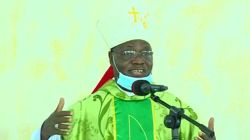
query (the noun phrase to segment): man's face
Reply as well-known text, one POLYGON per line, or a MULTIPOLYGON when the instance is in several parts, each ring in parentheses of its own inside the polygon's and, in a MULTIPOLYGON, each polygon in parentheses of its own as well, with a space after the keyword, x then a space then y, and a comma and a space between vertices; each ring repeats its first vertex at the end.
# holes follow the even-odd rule
POLYGON ((117 78, 118 76, 118 72, 115 67, 115 63, 118 70, 125 75, 133 77, 143 77, 148 76, 151 72, 153 64, 153 60, 152 51, 150 44, 143 40, 132 40, 121 44, 113 49, 112 50, 109 54, 109 56, 110 62, 114 70, 115 77, 117 78))

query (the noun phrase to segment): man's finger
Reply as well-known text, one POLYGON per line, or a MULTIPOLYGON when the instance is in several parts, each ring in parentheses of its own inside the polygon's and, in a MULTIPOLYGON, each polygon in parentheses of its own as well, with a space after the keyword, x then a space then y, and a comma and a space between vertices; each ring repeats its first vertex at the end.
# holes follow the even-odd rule
POLYGON ((60 98, 59 102, 55 111, 55 112, 59 112, 62 111, 62 110, 64 106, 64 98, 60 98))
POLYGON ((203 140, 199 137, 195 137, 194 140, 203 140))
POLYGON ((64 135, 68 135, 69 134, 69 130, 65 130, 57 129, 53 131, 53 134, 64 135))
POLYGON ((209 120, 208 124, 208 128, 214 131, 214 118, 212 116, 209 120))
POLYGON ((202 140, 209 140, 210 139, 205 133, 201 132, 200 131, 199 136, 202 140))
POLYGON ((71 127, 71 125, 69 124, 62 124, 62 123, 58 125, 58 129, 63 129, 67 131, 69 131, 71 127))
POLYGON ((59 117, 61 118, 57 118, 53 121, 56 123, 71 123, 72 119, 71 117, 59 117))
POLYGON ((61 112, 56 112, 55 115, 57 117, 70 116, 72 116, 73 113, 70 111, 59 111, 61 112))

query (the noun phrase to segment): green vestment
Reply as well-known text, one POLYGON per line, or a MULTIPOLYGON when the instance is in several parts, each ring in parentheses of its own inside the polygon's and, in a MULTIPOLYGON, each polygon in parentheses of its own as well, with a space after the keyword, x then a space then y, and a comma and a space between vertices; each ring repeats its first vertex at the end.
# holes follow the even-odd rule
MULTIPOLYGON (((161 105, 154 102, 149 96, 129 96, 118 88, 114 80, 110 80, 103 85, 97 92, 74 104, 70 109, 73 113, 73 121, 72 128, 68 136, 63 136, 62 139, 67 140, 172 140, 171 129, 165 127, 163 122, 165 116, 169 114, 169 110, 161 105)), ((178 98, 167 92, 158 92, 154 94, 159 96, 162 100, 173 106, 180 107, 184 109, 186 115, 187 115, 194 119, 198 119, 196 113, 188 106, 181 102, 178 98)), ((198 128, 186 121, 187 120, 182 119, 181 124, 179 131, 180 140, 193 140, 198 133, 198 128)))

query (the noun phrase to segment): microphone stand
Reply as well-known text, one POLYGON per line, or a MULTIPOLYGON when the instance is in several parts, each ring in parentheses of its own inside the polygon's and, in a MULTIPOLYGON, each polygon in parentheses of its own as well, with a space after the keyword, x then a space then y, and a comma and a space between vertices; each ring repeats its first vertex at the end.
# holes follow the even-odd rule
POLYGON ((178 108, 174 106, 172 106, 161 100, 158 96, 154 95, 155 92, 152 92, 151 95, 151 99, 158 103, 159 103, 164 106, 170 110, 170 114, 168 115, 164 118, 164 122, 165 126, 172 129, 172 140, 179 140, 179 137, 178 130, 180 126, 181 122, 181 118, 183 118, 185 119, 196 126, 203 132, 208 136, 212 138, 213 136, 214 138, 214 132, 208 128, 204 125, 199 123, 188 116, 184 114, 184 110, 180 108, 178 108))

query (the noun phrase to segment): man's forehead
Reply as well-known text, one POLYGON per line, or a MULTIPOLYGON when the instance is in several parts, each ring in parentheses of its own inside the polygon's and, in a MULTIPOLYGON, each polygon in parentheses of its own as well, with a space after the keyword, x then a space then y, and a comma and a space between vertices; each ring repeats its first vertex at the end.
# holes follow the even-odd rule
POLYGON ((132 49, 136 47, 136 46, 140 46, 146 49, 151 49, 151 47, 149 43, 147 41, 139 39, 134 39, 136 40, 131 40, 121 44, 114 48, 115 49, 119 50, 126 49, 132 49))

